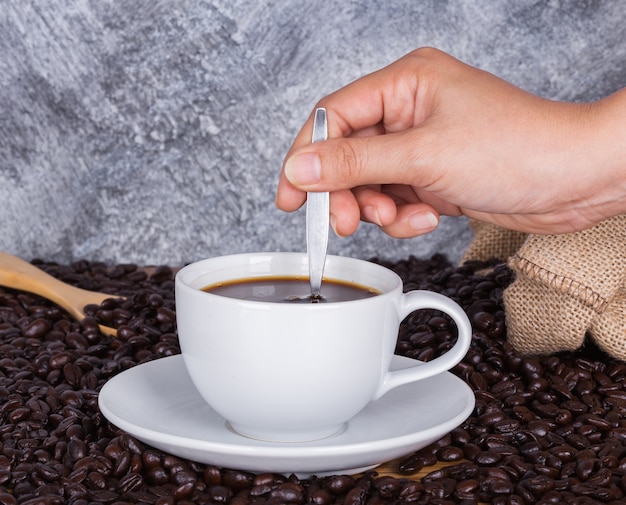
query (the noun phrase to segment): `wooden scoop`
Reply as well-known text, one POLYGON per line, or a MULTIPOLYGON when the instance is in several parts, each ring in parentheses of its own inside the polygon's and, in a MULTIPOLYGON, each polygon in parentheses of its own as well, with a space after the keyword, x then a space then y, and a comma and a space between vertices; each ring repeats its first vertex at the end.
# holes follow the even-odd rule
MULTIPOLYGON (((66 310, 70 315, 79 321, 86 317, 83 308, 90 303, 99 305, 107 298, 119 298, 119 296, 86 290, 72 286, 61 281, 48 274, 29 263, 19 258, 4 252, 0 252, 0 285, 11 288, 37 294, 55 303, 66 310)), ((103 334, 115 336, 118 330, 102 325, 98 325, 103 334)))

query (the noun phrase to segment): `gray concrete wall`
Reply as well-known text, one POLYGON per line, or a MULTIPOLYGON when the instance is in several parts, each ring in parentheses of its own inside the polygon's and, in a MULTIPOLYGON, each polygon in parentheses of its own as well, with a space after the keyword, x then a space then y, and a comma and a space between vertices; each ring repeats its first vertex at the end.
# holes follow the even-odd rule
MULTIPOLYGON (((0 249, 27 258, 39 257, 63 262, 81 258, 118 262, 179 264, 208 256, 256 250, 305 250, 304 213, 284 214, 274 208, 275 185, 284 153, 317 99, 356 78, 384 66, 414 48, 425 45, 436 46, 542 96, 565 100, 593 100, 626 84, 626 3, 570 0, 533 1, 421 0, 274 1, 264 0, 104 0, 2 0, 0 6, 0 249)), ((392 240, 370 225, 362 225, 354 238, 331 238, 330 252, 362 257, 402 258, 412 254, 422 258, 439 251, 456 260, 471 237, 464 219, 447 219, 433 235, 410 240, 392 240)))

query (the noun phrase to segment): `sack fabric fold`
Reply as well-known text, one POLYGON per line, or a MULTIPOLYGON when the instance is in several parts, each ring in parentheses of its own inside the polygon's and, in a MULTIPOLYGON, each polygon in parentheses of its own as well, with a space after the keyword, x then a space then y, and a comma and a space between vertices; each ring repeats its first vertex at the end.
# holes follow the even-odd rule
POLYGON ((506 261, 515 273, 514 281, 503 291, 508 340, 518 352, 528 355, 541 355, 579 349, 589 337, 604 351, 614 357, 626 361, 626 215, 608 219, 587 230, 568 234, 550 235, 524 234, 487 224, 471 222, 474 238, 461 260, 497 258, 506 261))

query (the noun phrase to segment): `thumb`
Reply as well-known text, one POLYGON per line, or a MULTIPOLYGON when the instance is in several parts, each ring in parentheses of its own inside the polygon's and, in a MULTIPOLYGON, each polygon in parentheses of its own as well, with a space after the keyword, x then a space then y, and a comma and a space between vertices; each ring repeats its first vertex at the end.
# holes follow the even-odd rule
POLYGON ((368 137, 358 137, 334 139, 307 145, 291 153, 285 162, 284 173, 288 181, 297 188, 304 191, 334 191, 369 184, 416 184, 416 179, 419 175, 416 169, 419 165, 419 155, 410 145, 419 145, 415 138, 419 129, 413 129, 410 136, 408 132, 392 133, 368 137))

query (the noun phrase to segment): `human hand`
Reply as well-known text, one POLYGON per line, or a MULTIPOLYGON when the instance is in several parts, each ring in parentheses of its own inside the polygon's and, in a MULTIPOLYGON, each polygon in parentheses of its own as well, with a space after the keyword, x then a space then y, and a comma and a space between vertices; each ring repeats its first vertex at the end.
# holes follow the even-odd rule
POLYGON ((349 235, 357 229, 360 219, 377 224, 389 235, 400 238, 419 235, 436 229, 440 215, 463 215, 509 228, 531 233, 561 233, 587 228, 616 211, 605 206, 611 190, 597 171, 608 164, 606 126, 597 120, 596 109, 610 108, 602 105, 553 102, 528 93, 493 75, 465 64, 436 49, 422 48, 409 54, 384 69, 364 77, 322 99, 316 106, 327 108, 329 141, 311 144, 312 115, 301 129, 285 159, 278 186, 276 204, 281 210, 294 211, 306 201, 306 191, 331 191, 331 224, 339 236, 349 235))

